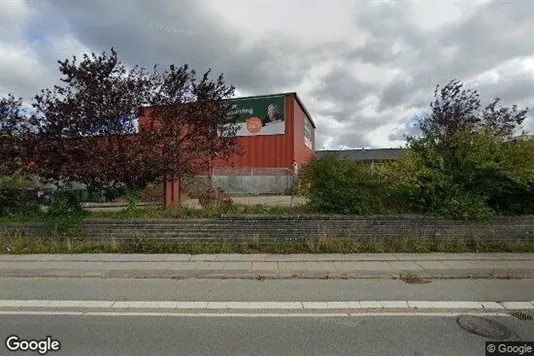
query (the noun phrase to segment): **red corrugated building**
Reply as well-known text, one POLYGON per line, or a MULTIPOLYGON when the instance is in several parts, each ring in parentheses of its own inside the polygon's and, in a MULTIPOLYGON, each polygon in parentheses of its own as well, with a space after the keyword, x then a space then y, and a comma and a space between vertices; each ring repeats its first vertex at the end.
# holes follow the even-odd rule
MULTIPOLYGON (((269 169, 274 170, 278 169, 296 173, 300 167, 313 157, 315 146, 315 124, 311 116, 296 93, 286 93, 238 98, 230 100, 234 106, 235 112, 239 117, 241 126, 238 132, 239 141, 242 148, 242 155, 237 155, 231 158, 229 162, 214 162, 214 167, 218 172, 222 172, 226 169, 236 175, 246 175, 255 168, 269 169)), ((165 187, 165 201, 168 206, 178 199, 180 195, 178 182, 166 182, 165 187)))

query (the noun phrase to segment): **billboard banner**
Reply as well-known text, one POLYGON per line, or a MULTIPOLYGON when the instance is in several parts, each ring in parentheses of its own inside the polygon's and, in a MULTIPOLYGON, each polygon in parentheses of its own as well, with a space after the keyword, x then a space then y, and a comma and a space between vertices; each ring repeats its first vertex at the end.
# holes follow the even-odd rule
POLYGON ((238 99, 232 99, 228 101, 231 105, 231 110, 230 115, 238 115, 237 129, 237 136, 279 135, 280 134, 285 134, 285 126, 286 122, 285 113, 285 96, 273 96, 271 97, 250 98, 238 99))
POLYGON ((313 150, 312 136, 313 134, 313 126, 309 118, 305 115, 304 126, 304 139, 305 145, 309 148, 313 150))

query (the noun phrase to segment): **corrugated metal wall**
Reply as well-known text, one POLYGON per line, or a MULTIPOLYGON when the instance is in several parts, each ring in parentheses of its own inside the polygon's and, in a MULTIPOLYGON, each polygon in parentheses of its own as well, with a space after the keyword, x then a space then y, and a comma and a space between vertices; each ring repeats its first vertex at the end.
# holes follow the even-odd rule
MULTIPOLYGON (((307 147, 304 142, 304 122, 305 114, 294 95, 285 95, 285 113, 286 121, 285 134, 281 135, 249 136, 239 138, 243 154, 232 157, 229 162, 223 161, 213 161, 213 168, 228 167, 243 167, 250 168, 254 167, 271 168, 286 168, 293 172, 293 164, 295 160, 300 167, 313 157, 315 151, 307 147)), ((166 205, 172 204, 178 198, 179 188, 174 182, 168 182, 165 186, 166 205)), ((313 149, 315 147, 315 128, 312 134, 313 149)))
MULTIPOLYGON (((301 166, 307 162, 312 158, 314 154, 314 150, 309 148, 305 145, 304 134, 305 113, 294 97, 290 98, 294 101, 294 108, 292 117, 294 122, 294 145, 293 149, 295 161, 301 166)), ((313 129, 312 134, 312 147, 315 148, 315 129, 313 129)))
MULTIPOLYGON (((235 156, 230 160, 230 164, 236 167, 284 167, 291 168, 293 160, 294 119, 293 119, 295 102, 293 97, 289 95, 285 97, 285 114, 286 120, 285 135, 248 136, 239 138, 244 154, 239 156, 235 156)), ((219 167, 228 166, 227 162, 215 162, 214 166, 219 167)))

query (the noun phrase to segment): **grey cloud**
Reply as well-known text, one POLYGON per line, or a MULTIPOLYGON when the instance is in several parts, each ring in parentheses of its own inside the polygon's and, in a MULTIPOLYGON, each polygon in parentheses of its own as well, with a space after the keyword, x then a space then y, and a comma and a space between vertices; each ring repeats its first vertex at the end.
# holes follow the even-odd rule
MULTIPOLYGON (((354 24, 368 36, 364 45, 359 47, 341 41, 309 47, 285 36, 265 36, 263 40, 248 42, 247 33, 237 30, 210 11, 209 4, 204 2, 132 1, 98 1, 33 1, 30 6, 41 15, 32 25, 32 31, 44 35, 71 34, 94 52, 100 52, 115 46, 124 62, 150 67, 156 63, 162 65, 190 63, 199 73, 211 67, 214 74, 224 73, 226 80, 242 91, 255 94, 295 90, 314 65, 333 59, 341 63, 311 90, 300 94, 306 104, 314 98, 318 103, 311 113, 318 123, 331 116, 346 126, 340 133, 324 124, 317 127, 317 148, 331 136, 333 147, 346 146, 351 147, 374 146, 373 139, 365 137, 367 133, 383 125, 400 119, 390 115, 412 107, 415 113, 426 111, 436 85, 444 85, 453 78, 465 81, 510 59, 534 54, 534 37, 530 36, 534 13, 531 1, 496 1, 481 5, 476 13, 460 22, 442 26, 439 30, 422 32, 414 25, 408 4, 396 2, 388 4, 358 1, 354 11, 354 24), (350 68, 355 61, 400 71, 386 86, 359 81, 350 68), (381 97, 377 116, 364 116, 364 101, 370 94, 381 97), (322 108, 321 101, 334 102, 335 108, 322 108), (402 50, 393 52, 397 45, 402 50)), ((496 84, 485 84, 478 87, 483 103, 498 95, 503 98, 503 105, 534 103, 531 77, 524 75, 506 75, 496 84)), ((31 69, 11 73, 12 79, 1 78, 0 89, 17 88, 25 92, 48 85, 50 72, 56 75, 58 55, 51 47, 44 45, 36 50, 44 73, 37 81, 31 69)), ((390 140, 399 140, 411 127, 407 124, 389 135, 390 140)), ((534 131, 533 111, 526 125, 534 131)))
POLYGON ((356 103, 366 98, 369 94, 373 92, 373 87, 370 85, 359 81, 353 74, 353 70, 346 68, 349 67, 338 66, 327 75, 321 79, 320 85, 311 91, 311 94, 316 97, 332 101, 346 105, 352 103, 356 103))
POLYGON ((406 136, 417 136, 420 132, 417 122, 420 118, 417 114, 412 117, 408 118, 403 126, 397 129, 388 136, 391 141, 405 140, 406 136))
POLYGON ((494 2, 479 6, 479 11, 460 23, 453 23, 425 36, 415 30, 415 26, 407 21, 406 6, 389 5, 385 6, 368 6, 356 18, 357 24, 370 32, 373 38, 361 48, 352 52, 353 56, 362 60, 381 64, 400 69, 401 73, 382 93, 381 109, 394 107, 405 101, 418 96, 418 91, 427 90, 431 93, 437 83, 443 85, 453 79, 465 80, 493 67, 508 59, 520 56, 532 55, 534 51, 534 39, 531 35, 534 8, 531 2, 494 2), (400 43, 407 48, 393 56, 391 50, 396 43, 400 43), (452 48, 456 50, 450 55, 446 51, 452 48))
MULTIPOLYGON (((533 113, 534 111, 533 109, 529 109, 530 116, 527 118, 523 124, 523 128, 528 134, 533 135, 534 135, 534 117, 533 113)), ((534 102, 532 102, 530 106, 529 104, 529 108, 533 108, 534 106, 534 102)))
POLYGON ((414 69, 422 78, 431 77, 436 73, 442 76, 465 80, 487 70, 491 69, 509 59, 534 54, 534 37, 531 36, 534 7, 527 1, 508 2, 496 1, 481 6, 478 12, 459 24, 449 25, 429 40, 444 48, 451 44, 457 46, 457 51, 454 55, 448 56, 442 51, 428 51, 428 47, 420 53, 420 61, 414 69))
POLYGON ((326 127, 319 128, 318 131, 324 131, 325 135, 332 138, 331 147, 340 147, 344 146, 351 147, 375 147, 373 140, 367 137, 367 133, 373 131, 390 122, 391 116, 386 113, 380 113, 376 116, 370 116, 365 114, 362 109, 358 109, 356 104, 345 105, 341 111, 337 112, 335 116, 339 120, 336 120, 345 124, 342 130, 338 131, 338 129, 334 130, 326 127))
POLYGON ((357 59, 367 63, 386 65, 398 64, 407 56, 413 56, 420 48, 420 44, 427 41, 423 35, 417 31, 415 27, 409 22, 408 5, 400 3, 378 4, 371 2, 366 2, 362 8, 355 11, 354 23, 360 28, 368 32, 370 36, 367 40, 364 46, 355 49, 351 51, 350 56, 353 59, 357 59), (396 44, 403 46, 410 48, 403 53, 395 54, 393 51, 396 44))
MULTIPOLYGON (((356 131, 351 131, 338 135, 334 135, 322 134, 317 137, 318 142, 325 142, 327 137, 332 140, 328 141, 330 149, 337 149, 345 147, 352 148, 366 147, 370 147, 372 143, 365 137, 364 133, 356 131)), ((317 148, 322 148, 322 145, 317 145, 317 148)))
POLYGON ((399 78, 392 83, 386 87, 382 93, 381 100, 380 104, 383 109, 390 107, 396 106, 402 103, 408 96, 413 95, 416 87, 415 83, 410 82, 406 79, 399 78))
POLYGON ((524 106, 529 102, 534 101, 534 83, 531 75, 523 73, 519 74, 505 76, 495 83, 490 83, 477 86, 476 88, 482 98, 488 101, 492 100, 495 97, 500 97, 504 103, 516 104, 524 106))
POLYGON ((262 93, 279 90, 293 85, 301 80, 310 64, 315 60, 320 53, 311 53, 303 54, 304 50, 299 45, 278 37, 257 42, 249 46, 245 46, 246 34, 234 32, 231 27, 225 27, 220 20, 208 11, 205 4, 198 2, 157 2, 153 4, 146 2, 105 2, 55 2, 54 7, 63 14, 78 37, 91 48, 101 51, 114 45, 127 63, 151 66, 156 63, 166 66, 171 63, 179 64, 188 63, 200 72, 210 68, 216 73, 224 73, 227 81, 243 90, 262 93))

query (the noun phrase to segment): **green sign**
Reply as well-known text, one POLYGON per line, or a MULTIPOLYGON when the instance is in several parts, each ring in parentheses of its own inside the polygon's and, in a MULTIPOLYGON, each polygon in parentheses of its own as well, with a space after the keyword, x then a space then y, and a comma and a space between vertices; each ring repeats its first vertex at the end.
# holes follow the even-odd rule
POLYGON ((250 98, 240 99, 232 99, 228 101, 231 103, 231 115, 237 115, 239 118, 237 123, 238 127, 237 136, 277 135, 280 134, 285 134, 285 96, 273 96, 271 97, 250 98))
POLYGON ((313 149, 312 137, 313 133, 313 126, 310 119, 305 115, 304 126, 304 140, 305 144, 308 148, 313 149))

